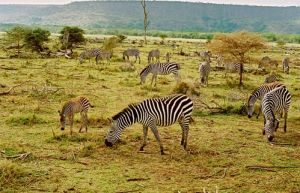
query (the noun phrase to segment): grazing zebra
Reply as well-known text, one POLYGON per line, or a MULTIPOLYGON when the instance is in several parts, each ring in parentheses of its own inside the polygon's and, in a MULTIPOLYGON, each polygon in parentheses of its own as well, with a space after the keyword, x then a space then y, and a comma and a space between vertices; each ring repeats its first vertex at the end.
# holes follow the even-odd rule
POLYGON ((105 140, 105 145, 111 147, 119 139, 123 130, 133 124, 137 122, 143 125, 143 131, 144 137, 142 146, 140 147, 140 151, 143 151, 146 145, 147 141, 148 126, 151 129, 160 147, 160 151, 163 156, 164 153, 163 146, 161 142, 157 128, 157 126, 169 126, 173 124, 178 121, 180 125, 182 130, 182 135, 181 144, 186 150, 189 128, 189 124, 193 108, 193 102, 188 96, 180 94, 175 95, 171 95, 166 97, 147 99, 139 103, 134 105, 130 105, 126 108, 116 115, 112 117, 112 125, 109 131, 105 140))
POLYGON ((70 126, 70 130, 71 136, 73 131, 72 131, 74 116, 75 113, 79 113, 81 114, 81 118, 82 124, 79 130, 80 133, 83 127, 85 127, 87 133, 87 127, 88 119, 87 114, 89 107, 93 107, 90 103, 88 99, 84 97, 80 96, 73 99, 72 99, 64 104, 62 108, 62 111, 58 110, 58 112, 60 116, 61 130, 64 130, 66 125, 66 118, 68 118, 70 126))
POLYGON ((211 69, 210 62, 211 61, 206 61, 199 65, 200 80, 202 84, 204 84, 208 85, 208 77, 211 69))
POLYGON ((289 74, 289 58, 287 57, 285 57, 282 62, 283 69, 284 73, 289 74))
POLYGON ((140 53, 138 49, 134 49, 134 48, 132 49, 128 49, 123 52, 123 61, 124 59, 125 61, 126 57, 129 62, 129 57, 131 56, 135 56, 136 60, 134 61, 136 62, 138 58, 139 60, 139 64, 140 62, 140 53))
POLYGON ((174 74, 177 81, 179 81, 180 77, 179 73, 180 67, 180 65, 174 62, 170 62, 172 63, 161 63, 151 64, 146 67, 142 70, 140 74, 141 84, 144 84, 147 76, 150 72, 151 73, 153 74, 151 84, 151 87, 155 78, 155 85, 153 86, 156 86, 157 79, 157 75, 167 75, 172 73, 174 74))
POLYGON ((226 63, 224 64, 225 72, 225 78, 227 74, 227 72, 237 72, 239 73, 244 70, 243 67, 244 66, 240 63, 226 63))
POLYGON ((260 68, 265 67, 269 65, 270 67, 274 67, 274 65, 277 69, 278 65, 278 62, 276 60, 272 60, 270 57, 266 56, 265 56, 259 61, 258 68, 260 68))
POLYGON ((270 83, 274 82, 279 81, 278 75, 274 74, 270 74, 272 75, 268 75, 265 79, 264 83, 270 83))
POLYGON ((160 55, 160 51, 157 49, 153 50, 151 50, 148 55, 148 63, 153 62, 154 58, 156 58, 156 62, 159 62, 160 55))
MULTIPOLYGON (((248 100, 247 104, 248 118, 251 118, 252 116, 253 115, 255 102, 258 100, 262 100, 265 94, 278 87, 280 87, 284 86, 283 84, 279 83, 267 83, 263 84, 253 91, 248 100)), ((261 104, 259 110, 259 111, 256 118, 258 118, 261 112, 261 104)))
POLYGON ((106 59, 108 63, 112 57, 112 53, 108 51, 101 51, 96 57, 96 61, 100 61, 106 59))
POLYGON ((96 63, 97 65, 98 63, 97 56, 99 55, 101 51, 99 50, 101 49, 95 48, 90 48, 92 49, 87 49, 82 52, 79 56, 79 60, 81 65, 85 59, 89 59, 90 61, 90 58, 95 57, 96 63))
POLYGON ((166 54, 166 62, 169 63, 170 62, 171 54, 172 53, 168 52, 166 54))
POLYGON ((266 134, 269 141, 272 141, 274 137, 274 131, 276 131, 279 125, 279 123, 278 119, 274 116, 278 113, 284 112, 284 132, 286 132, 287 124, 287 120, 288 112, 291 101, 291 95, 287 89, 283 86, 272 90, 265 95, 262 101, 262 111, 264 115, 264 123, 265 121, 264 127, 263 134, 266 134))

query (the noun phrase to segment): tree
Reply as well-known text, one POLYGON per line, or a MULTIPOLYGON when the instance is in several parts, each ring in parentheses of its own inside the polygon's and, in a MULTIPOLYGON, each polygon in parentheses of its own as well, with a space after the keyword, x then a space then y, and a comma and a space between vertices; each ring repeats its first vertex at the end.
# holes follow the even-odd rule
POLYGON ((48 30, 45 30, 40 28, 36 28, 36 29, 31 30, 26 33, 25 38, 26 47, 27 47, 33 50, 34 51, 41 52, 44 50, 44 46, 43 44, 48 41, 51 34, 48 30))
POLYGON ((114 37, 111 37, 105 40, 103 44, 103 49, 110 52, 111 53, 113 53, 113 49, 117 47, 119 42, 120 42, 120 39, 116 36, 112 36, 114 37))
POLYGON ((20 26, 17 26, 11 29, 11 30, 6 32, 6 39, 8 44, 10 44, 8 48, 13 48, 17 49, 17 53, 18 59, 20 56, 20 51, 21 49, 24 45, 24 39, 26 34, 28 30, 28 29, 25 28, 20 26))
POLYGON ((72 50, 74 46, 79 45, 77 44, 84 43, 85 41, 84 34, 84 30, 78 27, 73 27, 67 26, 63 28, 60 33, 61 35, 59 38, 62 44, 64 49, 68 49, 68 48, 72 50))
POLYGON ((149 11, 147 9, 146 4, 146 0, 141 0, 141 4, 143 9, 144 17, 144 38, 145 44, 147 44, 147 40, 146 38, 147 34, 147 30, 150 23, 149 19, 148 21, 149 11))
POLYGON ((245 55, 250 51, 258 50, 263 48, 265 47, 265 43, 264 39, 260 36, 256 34, 242 31, 243 32, 236 32, 228 34, 216 34, 214 38, 211 42, 207 44, 208 49, 218 54, 220 54, 234 57, 236 61, 240 63, 241 64, 240 73, 239 71, 240 79, 240 85, 242 85, 243 74, 244 64, 249 57, 245 55))

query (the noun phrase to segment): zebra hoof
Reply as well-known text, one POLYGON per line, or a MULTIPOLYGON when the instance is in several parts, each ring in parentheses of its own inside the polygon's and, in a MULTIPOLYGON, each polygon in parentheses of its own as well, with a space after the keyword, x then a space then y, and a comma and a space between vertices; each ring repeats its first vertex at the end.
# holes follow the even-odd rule
POLYGON ((144 151, 144 148, 145 147, 141 146, 139 151, 144 151))
POLYGON ((166 155, 162 149, 161 151, 161 155, 166 155))

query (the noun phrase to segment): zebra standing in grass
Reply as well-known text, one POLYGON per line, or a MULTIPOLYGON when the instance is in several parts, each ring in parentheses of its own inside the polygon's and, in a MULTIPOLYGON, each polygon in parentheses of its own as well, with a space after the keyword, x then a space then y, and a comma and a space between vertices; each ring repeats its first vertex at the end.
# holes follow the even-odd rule
POLYGON ((239 73, 244 70, 243 67, 244 66, 240 63, 226 63, 224 64, 225 72, 225 78, 227 74, 227 72, 237 72, 239 73))
POLYGON ((272 75, 268 75, 265 79, 264 83, 270 83, 274 82, 279 81, 279 79, 278 75, 274 74, 270 74, 272 75))
POLYGON ((154 98, 145 100, 138 104, 130 105, 112 118, 112 125, 109 131, 105 140, 105 145, 111 147, 120 138, 121 134, 125 128, 137 122, 143 124, 143 131, 144 137, 142 146, 140 147, 140 151, 143 151, 145 146, 146 146, 148 129, 150 127, 160 147, 160 151, 163 156, 164 150, 158 133, 157 126, 169 126, 173 124, 178 121, 181 127, 182 131, 181 145, 186 149, 189 129, 189 124, 193 108, 193 103, 191 99, 185 95, 179 94, 160 98, 154 98))
POLYGON ((136 62, 138 58, 139 60, 139 64, 140 62, 140 51, 138 49, 132 48, 133 49, 128 49, 123 52, 123 61, 124 59, 125 61, 126 57, 129 62, 129 57, 131 56, 135 56, 135 60, 136 58, 135 62, 136 62))
POLYGON ((97 62, 105 59, 106 59, 108 63, 112 57, 112 53, 109 51, 102 51, 96 56, 96 60, 97 62))
POLYGON ((160 55, 160 51, 157 49, 153 50, 151 50, 148 55, 148 63, 153 62, 154 58, 156 58, 156 62, 159 62, 160 55))
MULTIPOLYGON (((263 84, 253 91, 248 100, 247 104, 248 118, 251 118, 253 114, 254 110, 254 106, 256 101, 258 100, 262 100, 265 94, 278 87, 284 87, 284 85, 280 83, 267 83, 263 84)), ((258 118, 261 112, 261 104, 259 110, 259 111, 256 118, 258 118)))
POLYGON ((82 52, 79 56, 79 60, 81 65, 85 59, 89 59, 90 61, 90 58, 95 57, 96 63, 97 65, 98 63, 97 56, 99 55, 101 51, 99 50, 101 49, 95 48, 90 48, 92 49, 87 49, 82 52))
POLYGON ((170 62, 172 63, 161 63, 151 64, 146 67, 142 70, 140 74, 141 84, 144 84, 147 76, 150 72, 151 73, 153 74, 151 84, 152 85, 155 78, 155 85, 153 86, 156 86, 157 80, 157 75, 167 75, 172 73, 174 74, 177 81, 179 81, 180 77, 179 73, 180 67, 180 65, 174 62, 170 62))
POLYGON ((170 62, 171 54, 172 53, 168 52, 166 54, 166 62, 169 63, 170 62))
POLYGON ((66 119, 70 120, 69 121, 70 126, 70 130, 71 136, 73 132, 72 127, 73 127, 74 115, 75 113, 79 113, 81 114, 81 118, 82 124, 79 130, 80 133, 83 127, 85 127, 87 133, 87 129, 88 119, 87 114, 89 107, 93 107, 90 103, 88 99, 84 97, 81 96, 73 99, 72 99, 64 104, 62 110, 58 110, 58 112, 60 116, 61 130, 64 130, 66 125, 66 119))
POLYGON ((210 60, 211 54, 211 52, 209 51, 203 51, 205 52, 200 52, 200 57, 205 61, 210 60))
POLYGON ((208 60, 200 64, 199 66, 200 80, 202 84, 208 85, 208 78, 211 68, 210 63, 210 59, 208 59, 208 60))
POLYGON ((272 90, 265 95, 262 101, 262 111, 264 115, 264 123, 265 121, 264 127, 263 134, 266 134, 269 141, 272 141, 274 137, 274 131, 276 131, 279 125, 279 123, 278 119, 274 116, 278 113, 284 112, 284 132, 286 132, 287 124, 287 120, 288 112, 291 101, 291 95, 287 89, 283 86, 272 90))
POLYGON ((282 62, 283 69, 284 73, 289 74, 289 58, 287 57, 285 57, 282 62))

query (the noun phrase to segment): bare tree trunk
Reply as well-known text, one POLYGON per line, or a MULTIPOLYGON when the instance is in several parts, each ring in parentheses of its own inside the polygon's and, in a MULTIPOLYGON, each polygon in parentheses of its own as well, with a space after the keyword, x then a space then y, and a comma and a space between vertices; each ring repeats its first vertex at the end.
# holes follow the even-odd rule
POLYGON ((147 34, 147 30, 150 22, 148 19, 148 15, 149 13, 146 6, 146 0, 141 0, 141 4, 143 9, 144 15, 144 38, 145 44, 147 44, 147 40, 146 38, 147 34))
POLYGON ((244 65, 245 64, 241 63, 241 66, 239 74, 240 74, 240 78, 239 85, 243 85, 243 81, 242 83, 243 77, 244 65))
POLYGON ((20 57, 20 41, 18 41, 17 44, 17 53, 19 59, 20 57))

